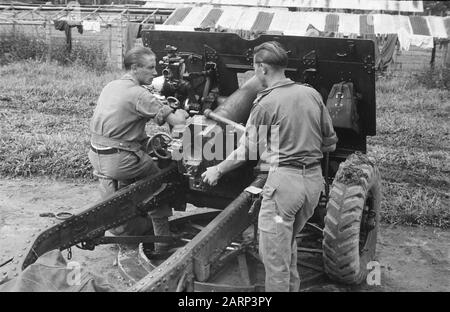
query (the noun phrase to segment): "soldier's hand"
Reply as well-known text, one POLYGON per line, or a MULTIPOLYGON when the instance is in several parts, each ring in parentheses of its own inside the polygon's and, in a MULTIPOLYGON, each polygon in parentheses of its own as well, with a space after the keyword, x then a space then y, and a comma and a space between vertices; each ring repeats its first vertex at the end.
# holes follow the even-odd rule
POLYGON ((203 180, 203 182, 207 183, 212 186, 215 186, 218 182, 221 176, 221 172, 219 170, 217 166, 213 166, 208 168, 207 169, 201 176, 203 180))
POLYGON ((322 144, 321 149, 322 153, 331 152, 335 151, 336 147, 336 144, 332 144, 334 145, 324 146, 322 144))
POLYGON ((166 121, 172 126, 178 125, 182 125, 186 124, 186 120, 189 115, 187 112, 182 109, 179 109, 172 113, 167 117, 166 121))
POLYGON ((189 113, 187 112, 183 109, 177 109, 175 112, 175 114, 179 116, 181 118, 187 119, 189 117, 189 113))

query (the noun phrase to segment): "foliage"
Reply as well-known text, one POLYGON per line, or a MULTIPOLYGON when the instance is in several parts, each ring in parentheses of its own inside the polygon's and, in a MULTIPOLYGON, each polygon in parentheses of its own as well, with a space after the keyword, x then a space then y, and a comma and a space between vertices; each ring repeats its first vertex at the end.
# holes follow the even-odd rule
POLYGON ((18 32, 12 33, 0 33, 0 65, 23 60, 47 61, 52 60, 64 65, 71 65, 75 64, 85 66, 100 72, 106 70, 108 66, 107 60, 107 56, 104 52, 101 44, 94 42, 84 42, 74 41, 70 53, 66 48, 63 39, 53 43, 51 47, 46 44, 45 39, 18 32))
POLYGON ((450 66, 441 66, 436 68, 427 67, 420 72, 416 77, 417 82, 422 85, 429 89, 437 88, 440 89, 450 89, 450 66))
POLYGON ((446 15, 446 12, 450 11, 450 2, 448 1, 423 1, 424 11, 425 12, 429 12, 433 15, 446 15))

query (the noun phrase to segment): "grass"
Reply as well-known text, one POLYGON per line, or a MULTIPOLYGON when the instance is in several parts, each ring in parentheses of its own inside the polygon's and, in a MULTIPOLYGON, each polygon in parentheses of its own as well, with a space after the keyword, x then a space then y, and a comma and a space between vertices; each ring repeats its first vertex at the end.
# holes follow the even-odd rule
POLYGON ((383 180, 383 186, 382 217, 385 222, 396 224, 417 225, 429 225, 445 228, 450 228, 450 125, 450 91, 446 89, 428 88, 414 79, 401 80, 387 79, 380 79, 377 83, 377 135, 368 139, 368 154, 376 158, 383 180))
MULTIPOLYGON (((62 67, 54 63, 49 64, 29 61, 0 66, 0 177, 27 177, 44 176, 58 178, 93 179, 92 170, 87 157, 89 145, 89 124, 99 93, 106 83, 120 76, 121 72, 105 72, 101 74, 81 66, 62 67)), ((389 78, 380 78, 377 82, 377 136, 368 138, 368 154, 376 159, 383 178, 382 220, 389 223, 411 225, 430 225, 442 228, 450 228, 450 176, 450 91, 445 89, 428 89, 414 80, 396 80, 389 78)))
POLYGON ((62 67, 54 63, 49 64, 30 61, 18 63, 14 63, 0 68, 0 175, 17 177, 44 176, 50 176, 58 178, 92 178, 91 167, 87 158, 87 154, 89 143, 89 121, 95 107, 97 97, 105 84, 122 74, 115 72, 111 72, 99 75, 81 66, 62 67))
POLYGON ((108 70, 108 58, 103 48, 101 43, 94 41, 85 41, 73 40, 71 52, 66 49, 65 38, 53 38, 50 46, 42 36, 36 36, 20 32, 0 32, 0 65, 3 65, 23 60, 29 60, 42 61, 44 60, 56 62, 63 65, 69 65, 84 66, 99 72, 103 72, 108 70))

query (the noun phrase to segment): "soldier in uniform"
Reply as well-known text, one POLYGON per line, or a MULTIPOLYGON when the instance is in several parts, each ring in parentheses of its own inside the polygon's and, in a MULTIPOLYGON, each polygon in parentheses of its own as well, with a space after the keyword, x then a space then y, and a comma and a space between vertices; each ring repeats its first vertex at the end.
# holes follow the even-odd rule
MULTIPOLYGON (((91 147, 88 155, 95 172, 99 177, 102 197, 106 198, 119 189, 147 176, 155 174, 160 170, 149 155, 144 152, 141 148, 148 138, 145 129, 146 123, 152 118, 159 126, 166 122, 173 126, 185 123, 187 113, 183 110, 173 110, 170 106, 165 105, 142 85, 150 85, 156 74, 156 58, 151 49, 143 47, 136 47, 127 52, 124 59, 126 73, 122 77, 107 84, 103 89, 100 95, 90 124, 91 140, 91 147)), ((155 235, 170 235, 168 217, 172 215, 171 207, 165 206, 150 213, 155 235)), ((151 227, 149 218, 137 217, 126 224, 110 231, 116 235, 141 235, 151 227)), ((167 249, 167 244, 157 243, 154 251, 159 252, 167 249)))
POLYGON ((262 192, 262 199, 258 222, 259 232, 259 252, 266 271, 265 285, 266 291, 299 291, 300 280, 297 268, 297 244, 295 238, 312 215, 317 204, 324 185, 320 160, 323 158, 323 152, 334 151, 337 140, 328 111, 324 105, 320 94, 310 86, 298 84, 284 76, 288 61, 287 51, 276 41, 262 43, 254 49, 254 65, 255 75, 265 88, 263 91, 259 92, 252 108, 246 127, 247 131, 242 137, 240 146, 218 165, 208 168, 202 175, 205 182, 215 186, 222 175, 244 163, 255 149, 266 147, 263 151, 259 150, 260 159, 259 168, 268 170, 268 176, 262 192), (249 131, 264 125, 269 132, 261 135, 260 131, 249 131))

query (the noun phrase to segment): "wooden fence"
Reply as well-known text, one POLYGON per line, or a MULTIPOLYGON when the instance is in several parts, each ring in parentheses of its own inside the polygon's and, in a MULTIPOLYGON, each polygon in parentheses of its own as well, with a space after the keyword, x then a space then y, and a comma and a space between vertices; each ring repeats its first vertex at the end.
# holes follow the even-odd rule
POLYGON ((94 45, 100 46, 103 50, 107 57, 110 66, 122 68, 122 61, 128 45, 128 28, 131 23, 151 24, 162 24, 172 11, 153 8, 128 8, 104 6, 94 7, 80 7, 76 8, 47 6, 10 6, 0 5, 0 37, 14 35, 19 33, 44 40, 48 47, 48 55, 55 49, 65 49, 66 33, 55 29, 54 20, 64 19, 81 25, 82 21, 92 19, 100 22, 100 31, 84 31, 80 34, 75 27, 71 28, 72 44, 94 45))
MULTIPOLYGON (((104 25, 100 26, 100 32, 94 32, 84 31, 81 35, 75 27, 71 29, 72 35, 72 44, 75 45, 79 43, 89 46, 94 45, 102 47, 107 57, 109 65, 115 67, 122 68, 122 62, 124 50, 124 36, 126 36, 126 25, 120 22, 116 24, 104 25)), ((0 22, 1 35, 6 36, 20 33, 44 40, 48 48, 48 59, 53 49, 66 49, 66 36, 64 31, 56 30, 52 22, 38 22, 26 21, 28 22, 12 23, 0 22)))
MULTIPOLYGON (((388 67, 388 72, 394 76, 404 77, 407 76, 411 76, 419 72, 431 67, 432 53, 432 49, 422 49, 417 47, 411 46, 408 51, 398 51, 394 52, 394 62, 388 67)), ((435 67, 439 67, 445 65, 449 66, 450 53, 448 50, 448 43, 441 44, 443 45, 437 44, 436 46, 434 64, 435 67)))

